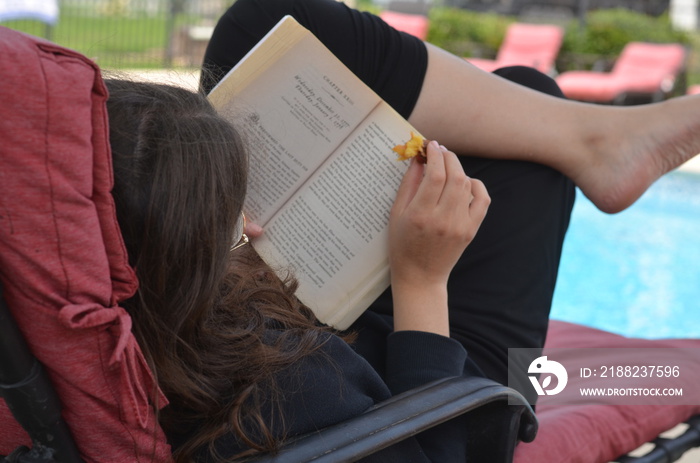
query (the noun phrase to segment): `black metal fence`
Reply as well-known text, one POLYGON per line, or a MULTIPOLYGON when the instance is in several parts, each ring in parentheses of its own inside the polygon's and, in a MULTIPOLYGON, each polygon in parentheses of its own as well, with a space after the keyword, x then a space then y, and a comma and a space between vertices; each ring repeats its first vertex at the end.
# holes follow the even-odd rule
POLYGON ((233 0, 9 0, 9 6, 0 7, 0 25, 47 38, 59 44, 80 52, 93 59, 104 69, 184 67, 198 67, 214 25, 233 0))

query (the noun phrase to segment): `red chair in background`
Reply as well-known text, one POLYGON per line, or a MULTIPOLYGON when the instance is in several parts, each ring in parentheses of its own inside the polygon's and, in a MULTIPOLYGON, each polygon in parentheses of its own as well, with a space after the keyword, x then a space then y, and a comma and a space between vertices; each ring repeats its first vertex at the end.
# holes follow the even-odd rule
POLYGON ((378 15, 388 24, 396 29, 413 35, 422 40, 425 40, 427 36, 429 27, 429 19, 424 15, 385 10, 378 15))
POLYGON ((556 25, 538 24, 513 23, 508 28, 502 44, 499 49, 495 60, 476 58, 467 58, 469 62, 486 71, 490 72, 501 67, 517 65, 529 66, 549 75, 553 74, 556 58, 562 43, 564 32, 562 28, 556 25))
POLYGON ((566 96, 571 99, 599 103, 624 104, 634 97, 643 97, 647 100, 659 101, 667 97, 676 85, 677 79, 685 71, 686 50, 681 44, 657 44, 638 42, 630 42, 625 46, 610 72, 586 71, 568 71, 557 76, 556 81, 566 96))

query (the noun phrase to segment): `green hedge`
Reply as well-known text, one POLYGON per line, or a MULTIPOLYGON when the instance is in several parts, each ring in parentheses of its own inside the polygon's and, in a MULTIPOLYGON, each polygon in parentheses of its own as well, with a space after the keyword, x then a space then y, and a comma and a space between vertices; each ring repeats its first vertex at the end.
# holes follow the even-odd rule
POLYGON ((681 31, 674 30, 667 15, 656 18, 639 13, 621 9, 614 9, 610 10, 599 10, 590 13, 583 28, 576 22, 572 22, 567 26, 561 53, 572 53, 606 55, 611 56, 618 55, 626 44, 632 41, 638 41, 658 43, 670 43, 674 42, 688 44, 690 39, 687 34, 681 31))
POLYGON ((427 41, 460 55, 465 56, 471 56, 474 46, 480 46, 493 52, 499 48, 508 25, 513 22, 513 18, 492 13, 479 13, 471 11, 453 8, 432 8, 430 12, 430 26, 427 41))

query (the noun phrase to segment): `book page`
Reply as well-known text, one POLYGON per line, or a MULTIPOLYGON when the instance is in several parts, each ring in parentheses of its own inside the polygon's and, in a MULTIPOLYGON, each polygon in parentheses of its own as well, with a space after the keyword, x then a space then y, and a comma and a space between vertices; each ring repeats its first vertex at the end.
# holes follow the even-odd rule
POLYGON ((347 328, 389 284, 388 241, 387 227, 391 208, 408 163, 397 161, 392 147, 405 142, 410 136, 411 126, 385 103, 382 103, 339 148, 288 203, 267 225, 263 236, 254 245, 262 257, 275 268, 290 269, 301 282, 297 296, 313 310, 320 320, 341 329, 347 328))
POLYGON ((238 128, 250 150, 249 183, 245 209, 250 219, 265 227, 268 220, 371 111, 382 100, 348 69, 315 37, 291 18, 285 18, 262 44, 241 61, 209 95, 210 100, 220 113, 238 128))

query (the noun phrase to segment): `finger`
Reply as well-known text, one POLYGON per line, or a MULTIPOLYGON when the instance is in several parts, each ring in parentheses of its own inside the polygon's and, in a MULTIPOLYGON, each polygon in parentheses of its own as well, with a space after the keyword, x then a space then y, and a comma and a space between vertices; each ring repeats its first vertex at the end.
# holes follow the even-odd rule
POLYGON ((431 208, 435 207, 438 203, 443 191, 447 177, 444 156, 436 141, 432 141, 428 144, 427 151, 427 160, 423 179, 417 192, 416 191, 415 202, 418 207, 431 208))
POLYGON ((456 208, 456 210, 464 210, 469 204, 471 200, 471 194, 470 178, 466 175, 459 159, 455 154, 447 150, 444 151, 445 165, 447 178, 439 206, 449 209, 456 208))
POLYGON ((247 221, 244 229, 244 233, 251 239, 259 237, 263 234, 263 228, 257 224, 251 221, 247 221))
POLYGON ((482 221, 487 213, 491 200, 487 190, 483 182, 477 179, 471 179, 471 193, 473 198, 469 207, 470 213, 476 220, 482 221))
POLYGON ((395 201, 394 202, 394 209, 400 211, 404 210, 414 197, 421 183, 424 172, 424 165, 420 163, 414 158, 411 161, 408 169, 404 175, 398 189, 395 201))

